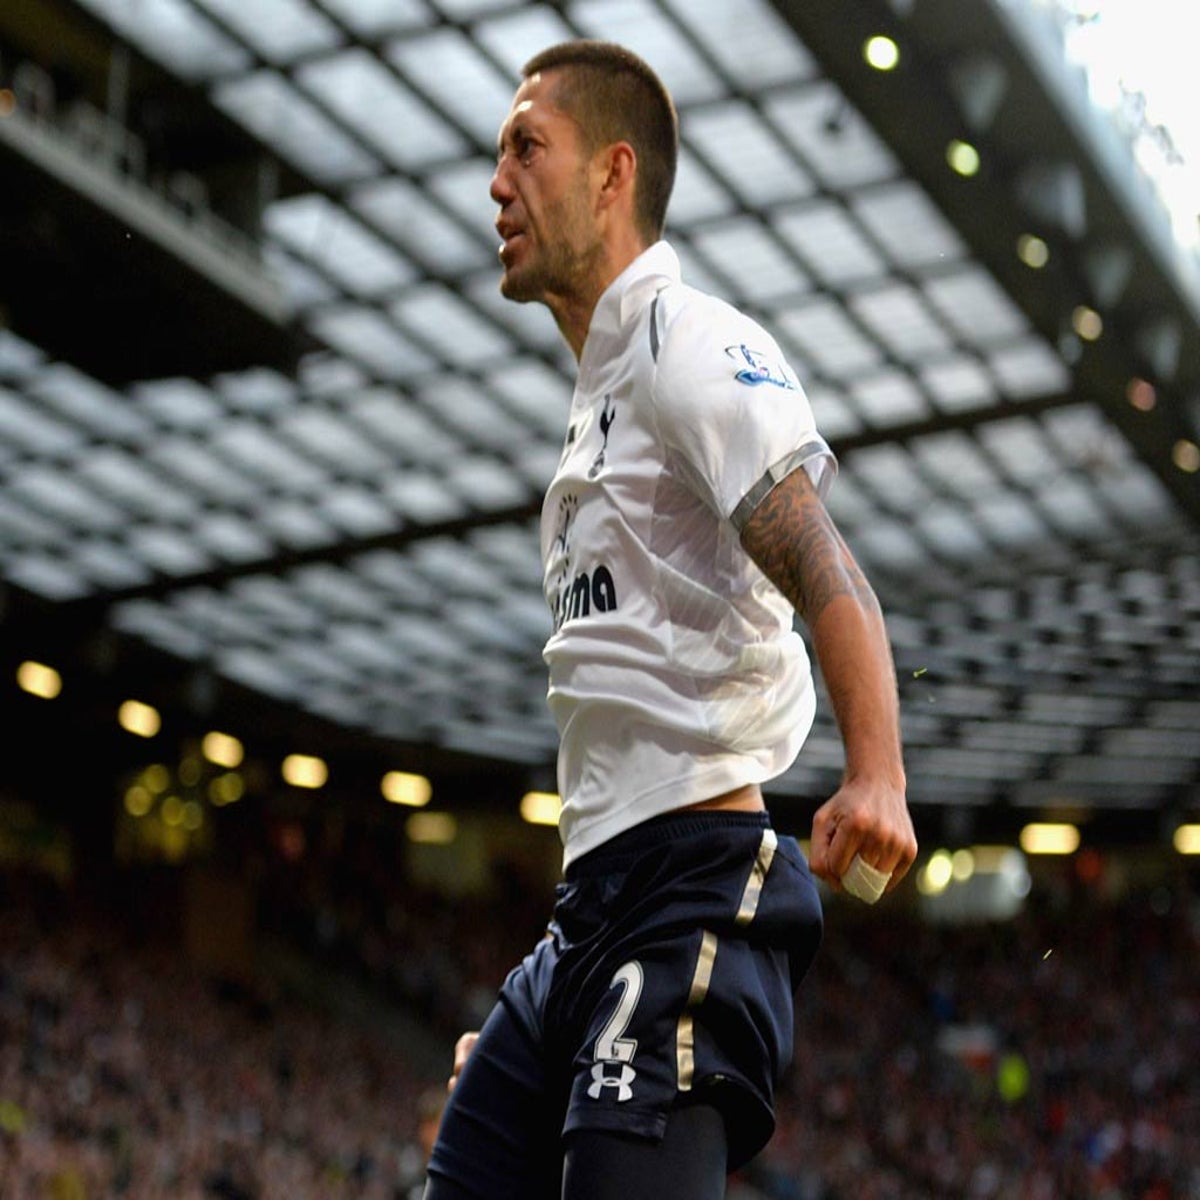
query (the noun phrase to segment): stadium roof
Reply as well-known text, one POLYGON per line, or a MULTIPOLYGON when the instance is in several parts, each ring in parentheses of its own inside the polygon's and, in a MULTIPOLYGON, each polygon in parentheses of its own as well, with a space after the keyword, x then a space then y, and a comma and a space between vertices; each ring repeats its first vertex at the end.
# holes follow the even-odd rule
MULTIPOLYGON (((499 777, 548 782, 555 743, 540 652, 549 628, 535 544, 539 498, 558 457, 574 367, 546 311, 501 300, 489 186, 496 137, 522 63, 544 45, 576 35, 623 40, 659 69, 679 104, 684 148, 668 227, 688 278, 756 314, 783 343, 842 465, 829 506, 881 594, 898 662, 911 800, 920 816, 991 825, 1053 808, 1122 815, 1146 828, 1200 804, 1200 263, 1171 239, 1167 217, 1120 131, 1089 103, 1081 72, 1065 67, 1054 14, 1026 0, 805 0, 584 0, 563 4, 474 0, 6 0, 0 26, 0 260, 0 566, 6 658, 38 657, 77 677, 80 723, 129 693, 160 706, 177 735, 216 724, 247 742, 437 772, 479 792, 499 777), (868 66, 863 45, 883 33, 900 48, 894 70, 868 66), (952 170, 951 142, 975 147, 977 171, 952 170)), ((840 745, 826 705, 804 754, 772 792, 809 799, 827 792, 841 771, 840 745)))

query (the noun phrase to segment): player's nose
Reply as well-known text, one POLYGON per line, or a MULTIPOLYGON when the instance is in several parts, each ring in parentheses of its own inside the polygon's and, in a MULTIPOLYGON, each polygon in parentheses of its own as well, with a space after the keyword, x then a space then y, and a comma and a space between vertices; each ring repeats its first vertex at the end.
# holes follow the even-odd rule
POLYGON ((510 202, 514 194, 510 177, 503 158, 497 164, 490 183, 489 192, 491 199, 496 203, 502 206, 510 202))

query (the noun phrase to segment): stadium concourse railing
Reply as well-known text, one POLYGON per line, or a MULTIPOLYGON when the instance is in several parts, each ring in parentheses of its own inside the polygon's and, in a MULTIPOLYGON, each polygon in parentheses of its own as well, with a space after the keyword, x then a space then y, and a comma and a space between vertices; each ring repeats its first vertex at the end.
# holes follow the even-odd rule
POLYGON ((0 125, 0 146, 6 145, 55 179, 85 195, 141 233, 274 319, 283 321, 288 313, 282 286, 264 264, 258 242, 222 218, 210 205, 204 181, 188 171, 157 172, 149 169, 145 145, 135 132, 82 98, 60 105, 53 77, 36 63, 21 59, 7 73, 11 79, 11 99, 0 125))

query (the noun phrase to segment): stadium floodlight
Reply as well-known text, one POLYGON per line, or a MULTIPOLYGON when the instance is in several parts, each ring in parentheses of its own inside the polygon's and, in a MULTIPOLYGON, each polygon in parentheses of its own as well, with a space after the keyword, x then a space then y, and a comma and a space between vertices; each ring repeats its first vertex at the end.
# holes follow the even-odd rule
POLYGON ((244 757, 244 749, 240 740, 231 735, 216 731, 209 731, 202 741, 202 753, 207 760, 215 765, 224 767, 231 770, 241 765, 244 757))
POLYGON ((142 738, 151 738, 157 735, 161 728, 161 716, 153 706, 130 698, 122 703, 118 711, 118 722, 125 731, 142 738))
POLYGON ((1080 843, 1080 833, 1075 825, 1067 823, 1030 823, 1023 828, 1020 835, 1020 844, 1025 853, 1031 855, 1070 855, 1076 851, 1080 843))
POLYGON ((290 754, 284 759, 281 769, 282 776, 286 782, 295 787, 309 789, 316 789, 322 787, 328 779, 328 769, 326 763, 318 757, 300 754, 290 754))
POLYGON ((520 814, 525 821, 532 824, 549 825, 558 825, 562 807, 561 799, 556 793, 530 791, 523 796, 520 803, 520 814))
POLYGON ((60 673, 49 665, 27 660, 19 664, 16 675, 18 686, 27 693, 43 699, 54 699, 61 693, 62 681, 60 673))
POLYGON ((432 785, 426 777, 416 774, 394 770, 386 773, 381 780, 381 793, 389 803, 418 808, 423 807, 429 803, 432 795, 432 785))

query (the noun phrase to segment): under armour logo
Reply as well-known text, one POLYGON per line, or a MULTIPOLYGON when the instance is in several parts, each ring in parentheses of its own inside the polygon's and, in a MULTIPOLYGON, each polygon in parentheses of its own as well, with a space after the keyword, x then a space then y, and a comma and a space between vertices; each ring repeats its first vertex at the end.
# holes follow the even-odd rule
POLYGON ((617 1088, 617 1101, 622 1102, 632 1099, 633 1093, 631 1085, 637 1074, 636 1069, 624 1064, 619 1065, 619 1074, 612 1076, 605 1074, 605 1066, 618 1066, 614 1063, 610 1064, 599 1062, 592 1065, 592 1081, 586 1092, 590 1098, 599 1100, 605 1088, 617 1088))

